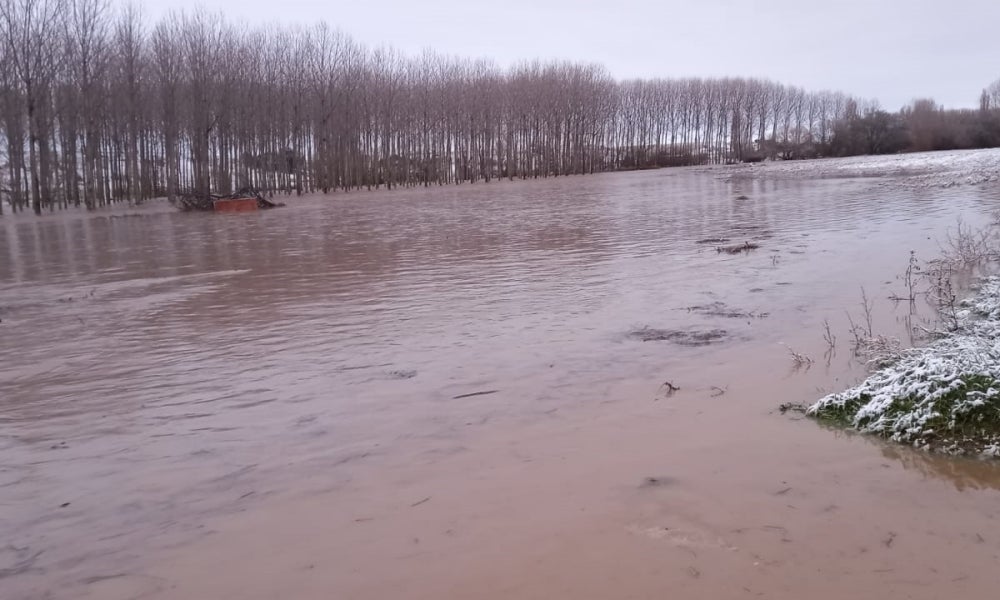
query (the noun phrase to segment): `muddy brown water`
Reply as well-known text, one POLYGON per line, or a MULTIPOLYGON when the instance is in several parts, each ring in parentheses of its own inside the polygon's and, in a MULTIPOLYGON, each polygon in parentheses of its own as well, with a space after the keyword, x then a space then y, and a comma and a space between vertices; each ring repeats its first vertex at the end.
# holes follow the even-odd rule
POLYGON ((713 172, 676 170, 296 199, 280 210, 246 215, 179 214, 162 205, 102 213, 0 218, 0 598, 42 598, 772 598, 889 598, 992 597, 1000 580, 1000 473, 994 464, 928 456, 777 413, 782 402, 807 402, 859 380, 865 370, 849 355, 846 311, 860 317, 860 286, 875 300, 874 329, 897 336, 933 315, 926 305, 893 305, 910 250, 930 259, 957 216, 978 224, 1000 200, 997 187, 873 188, 871 179, 725 181, 713 172), (825 355, 824 318, 839 338, 835 353, 825 355), (787 347, 814 358, 812 366, 795 369, 787 347), (731 255, 714 247, 756 243, 761 248, 731 255))

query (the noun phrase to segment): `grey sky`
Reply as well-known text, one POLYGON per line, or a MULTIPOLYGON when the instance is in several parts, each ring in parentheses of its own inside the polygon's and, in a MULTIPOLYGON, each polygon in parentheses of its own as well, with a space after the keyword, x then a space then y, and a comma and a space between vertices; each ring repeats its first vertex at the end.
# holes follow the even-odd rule
POLYGON ((425 48, 468 57, 489 57, 504 65, 528 58, 557 58, 603 63, 617 77, 750 76, 763 77, 815 90, 833 89, 879 100, 885 108, 895 110, 917 97, 931 97, 949 107, 975 107, 981 89, 1000 76, 1000 0, 837 0, 820 3, 808 0, 660 0, 240 0, 147 0, 143 10, 152 18, 172 9, 190 9, 198 5, 248 23, 308 23, 324 20, 369 45, 389 44, 411 55, 425 48))

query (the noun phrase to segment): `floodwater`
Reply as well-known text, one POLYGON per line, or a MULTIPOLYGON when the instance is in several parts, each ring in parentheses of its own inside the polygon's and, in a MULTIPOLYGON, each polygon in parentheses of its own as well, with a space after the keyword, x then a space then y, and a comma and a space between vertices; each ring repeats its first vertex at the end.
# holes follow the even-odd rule
POLYGON ((826 428, 776 409, 782 402, 808 402, 860 380, 865 368, 850 356, 847 312, 861 320, 860 287, 874 302, 873 329, 898 337, 934 316, 926 305, 892 304, 911 250, 929 260, 958 216, 975 225, 1000 201, 997 184, 918 189, 881 178, 787 179, 743 176, 744 170, 671 170, 293 199, 284 209, 244 215, 180 214, 162 205, 104 213, 0 217, 0 598, 188 599, 693 598, 992 598, 1000 579, 1000 472, 993 463, 935 457, 826 428), (748 242, 761 248, 736 254, 716 252, 716 246, 748 242), (824 319, 838 338, 833 352, 822 339, 824 319), (813 364, 795 366, 788 348, 813 358, 813 364))

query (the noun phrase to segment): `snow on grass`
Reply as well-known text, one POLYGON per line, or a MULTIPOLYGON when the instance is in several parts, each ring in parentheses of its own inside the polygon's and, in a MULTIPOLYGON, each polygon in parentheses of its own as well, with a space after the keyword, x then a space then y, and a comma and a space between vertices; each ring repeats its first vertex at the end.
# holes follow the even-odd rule
POLYGON ((981 184, 1000 180, 1000 149, 931 152, 821 159, 796 161, 780 161, 725 167, 733 171, 729 176, 733 178, 748 177, 765 179, 770 178, 853 178, 876 177, 896 178, 890 184, 895 187, 902 186, 910 188, 946 188, 955 186, 981 184))
POLYGON ((1000 277, 991 277, 983 280, 976 296, 964 302, 959 315, 958 329, 936 340, 928 346, 904 351, 896 362, 877 371, 861 384, 849 390, 824 397, 807 409, 806 415, 925 449, 960 454, 978 454, 1000 457, 1000 277))

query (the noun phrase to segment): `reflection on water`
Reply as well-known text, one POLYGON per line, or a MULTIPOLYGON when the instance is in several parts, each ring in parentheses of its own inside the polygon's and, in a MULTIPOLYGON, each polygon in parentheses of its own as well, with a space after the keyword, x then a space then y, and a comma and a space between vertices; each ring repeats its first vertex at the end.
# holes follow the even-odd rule
MULTIPOLYGON (((710 173, 679 170, 300 199, 286 209, 234 216, 175 213, 164 206, 123 213, 0 219, 0 500, 0 535, 14 548, 0 568, 35 575, 48 585, 75 585, 114 564, 127 564, 153 549, 174 547, 202 534, 206 516, 230 513, 322 473, 326 490, 347 486, 353 468, 390 458, 462 447, 469 424, 503 428, 603 404, 614 384, 663 371, 696 372, 699 363, 727 355, 755 370, 779 341, 820 355, 818 322, 855 304, 858 284, 889 291, 913 248, 922 258, 934 255, 941 232, 961 213, 972 222, 997 195, 985 187, 896 193, 882 188, 874 199, 865 180, 721 181, 710 173), (722 331, 705 344, 635 341, 627 333, 647 328, 693 335, 722 331), (707 239, 759 243, 761 249, 735 255, 719 253, 707 239)), ((885 455, 964 488, 994 487, 988 469, 889 449, 885 455)), ((843 364, 810 372, 816 386, 839 386, 858 366, 843 364)), ((761 398, 778 397, 786 374, 762 383, 761 398)), ((893 308, 880 315, 898 333, 893 308)))
POLYGON ((921 473, 928 478, 941 479, 950 482, 960 491, 985 489, 1000 490, 1000 465, 997 461, 950 457, 931 454, 907 447, 884 445, 882 449, 883 456, 899 463, 906 469, 912 469, 921 473))
POLYGON ((951 456, 931 453, 876 437, 842 429, 828 424, 818 423, 821 428, 841 440, 855 442, 877 448, 882 456, 890 461, 886 467, 900 467, 906 471, 913 471, 928 479, 944 481, 951 485, 958 491, 989 490, 1000 490, 1000 461, 970 457, 951 456))

